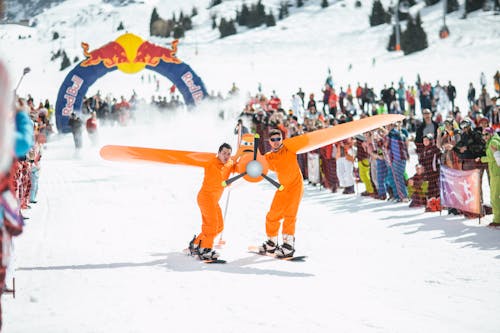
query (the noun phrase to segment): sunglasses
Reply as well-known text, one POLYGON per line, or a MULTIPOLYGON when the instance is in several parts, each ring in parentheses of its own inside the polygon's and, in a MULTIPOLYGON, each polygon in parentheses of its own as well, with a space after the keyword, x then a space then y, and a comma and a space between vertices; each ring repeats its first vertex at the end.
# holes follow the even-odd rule
POLYGON ((282 138, 277 137, 275 138, 270 138, 270 141, 274 142, 278 142, 282 140, 282 138))

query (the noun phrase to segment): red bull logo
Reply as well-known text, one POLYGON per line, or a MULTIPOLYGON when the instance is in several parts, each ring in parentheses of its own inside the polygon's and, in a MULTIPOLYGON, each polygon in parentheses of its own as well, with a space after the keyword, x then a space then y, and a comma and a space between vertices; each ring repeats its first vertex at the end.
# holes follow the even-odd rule
POLYGON ((152 66, 157 66, 162 59, 165 62, 178 64, 182 62, 181 60, 176 57, 177 48, 178 40, 174 40, 171 44, 172 49, 170 49, 151 43, 147 41, 143 42, 139 47, 134 62, 143 63, 152 66))
POLYGON ((72 113, 74 109, 74 105, 80 89, 83 83, 83 79, 76 75, 73 75, 71 79, 72 83, 73 83, 72 86, 67 88, 65 93, 64 96, 65 103, 64 107, 62 111, 62 115, 67 116, 68 116, 72 113))
POLYGON ((102 62, 107 68, 111 68, 116 66, 122 63, 128 63, 129 61, 124 47, 117 42, 114 41, 107 44, 102 47, 89 52, 89 45, 83 42, 81 43, 84 53, 84 54, 87 59, 82 62, 81 66, 85 67, 97 65, 102 62))
POLYGON ((108 68, 116 67, 120 70, 126 73, 136 73, 143 69, 148 65, 154 67, 158 66, 161 60, 167 63, 179 64, 183 62, 176 57, 177 47, 179 40, 174 40, 171 44, 171 49, 148 42, 133 34, 128 33, 119 37, 114 41, 107 44, 95 50, 89 51, 89 45, 83 41, 81 45, 86 59, 80 65, 84 67, 95 66, 101 63, 108 68))

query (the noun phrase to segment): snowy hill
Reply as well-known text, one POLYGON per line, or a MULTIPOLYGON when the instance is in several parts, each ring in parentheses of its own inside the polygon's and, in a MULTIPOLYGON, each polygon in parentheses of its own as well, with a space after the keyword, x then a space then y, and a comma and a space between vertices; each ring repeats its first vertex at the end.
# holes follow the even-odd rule
MULTIPOLYGON (((449 14, 446 20, 452 35, 443 41, 437 36, 442 23, 442 7, 441 3, 421 9, 423 25, 428 37, 429 49, 408 56, 385 51, 392 28, 389 24, 369 28, 368 16, 371 12, 371 1, 363 1, 362 8, 355 8, 353 0, 335 1, 326 9, 321 9, 319 0, 308 0, 301 9, 291 7, 289 17, 278 22, 276 27, 250 29, 238 27, 240 33, 220 40, 218 31, 211 28, 211 13, 219 17, 234 18, 236 10, 242 6, 239 0, 226 0, 220 5, 208 9, 206 0, 132 2, 128 5, 116 6, 96 0, 68 0, 34 17, 38 25, 32 28, 13 25, 0 25, 0 51, 12 70, 13 82, 17 81, 23 67, 30 66, 33 70, 20 89, 21 94, 32 93, 38 99, 55 99, 59 86, 69 70, 59 71, 60 59, 50 62, 51 53, 63 48, 71 59, 84 59, 80 43, 85 40, 93 48, 97 48, 121 35, 124 31, 115 31, 121 21, 127 31, 165 45, 170 41, 149 37, 149 23, 152 11, 156 7, 161 18, 169 18, 181 11, 189 14, 194 6, 200 13, 193 18, 194 29, 188 32, 179 45, 178 56, 192 67, 203 79, 209 91, 221 91, 224 95, 234 81, 245 91, 255 93, 260 81, 266 94, 275 89, 285 102, 300 86, 304 91, 319 94, 328 68, 332 69, 334 82, 338 87, 367 82, 378 92, 384 83, 397 82, 402 76, 408 84, 414 84, 418 72, 425 81, 453 81, 458 91, 459 105, 465 106, 465 95, 469 81, 478 84, 480 72, 485 72, 491 83, 491 77, 498 68, 498 57, 494 54, 500 45, 500 16, 494 16, 492 12, 477 11, 469 15, 468 19, 462 21, 463 3, 459 11, 449 14), (61 36, 58 40, 51 39, 55 31, 61 36)), ((138 82, 138 75, 128 75, 120 72, 103 78, 92 87, 96 90, 113 92, 115 96, 129 95, 138 82), (120 79, 120 85, 113 84, 120 79)), ((276 14, 280 0, 265 0, 264 5, 276 14)), ((386 9, 389 1, 383 1, 386 9)))

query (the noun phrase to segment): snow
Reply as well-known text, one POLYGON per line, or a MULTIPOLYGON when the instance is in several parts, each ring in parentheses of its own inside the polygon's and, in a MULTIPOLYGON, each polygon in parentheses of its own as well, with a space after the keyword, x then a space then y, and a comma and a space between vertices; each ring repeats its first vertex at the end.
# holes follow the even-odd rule
MULTIPOLYGON (((87 139, 82 153, 75 155, 71 136, 57 136, 47 146, 43 156, 38 203, 28 210, 24 233, 16 239, 16 299, 3 295, 4 332, 237 332, 303 332, 498 332, 500 297, 500 232, 485 227, 489 218, 479 221, 409 209, 408 205, 383 202, 354 195, 333 194, 307 184, 298 217, 296 236, 297 254, 309 256, 305 263, 285 262, 247 253, 247 247, 264 241, 264 219, 275 189, 265 182, 248 183, 240 179, 226 191, 220 202, 223 211, 229 202, 223 238, 228 242, 220 251, 227 265, 206 265, 181 253, 200 228, 201 220, 195 198, 203 176, 202 169, 158 164, 108 162, 99 158, 98 149, 106 143, 214 152, 223 140, 235 145, 232 129, 243 102, 239 100, 225 107, 230 116, 225 121, 215 117, 220 107, 208 105, 195 113, 179 111, 164 118, 146 109, 137 124, 124 128, 100 128, 100 146, 92 147, 87 139)), ((0 56, 8 64, 15 85, 25 65, 32 69, 18 88, 21 95, 31 93, 37 101, 47 98, 54 102, 59 86, 69 70, 59 72, 59 62, 49 62, 50 52, 63 46, 71 58, 82 55, 80 41, 87 41, 93 49, 119 37, 110 27, 122 20, 129 31, 145 37, 152 7, 157 6, 161 17, 169 18, 173 7, 189 11, 195 3, 199 9, 198 28, 180 42, 178 55, 202 77, 208 89, 225 93, 235 81, 245 97, 247 91, 255 93, 260 81, 267 95, 275 89, 285 103, 299 87, 318 96, 329 66, 337 86, 367 82, 378 90, 385 84, 403 77, 411 85, 419 72, 424 81, 452 81, 458 88, 458 103, 465 108, 467 83, 472 82, 478 87, 480 71, 486 72, 491 91, 491 77, 498 68, 500 17, 488 12, 471 13, 467 20, 460 20, 461 11, 446 18, 452 35, 446 40, 438 40, 440 5, 427 8, 422 16, 430 47, 422 52, 409 56, 384 51, 391 27, 387 25, 369 29, 367 15, 372 3, 355 10, 352 1, 340 1, 321 11, 318 1, 307 0, 305 7, 270 29, 258 28, 221 40, 210 28, 210 11, 206 9, 206 1, 152 1, 116 8, 96 0, 68 1, 41 14, 37 28, 8 25, 0 26, 0 56), (58 31, 64 38, 52 42, 52 31, 58 31)), ((138 76, 114 73, 99 80, 91 89, 127 96, 136 88, 147 101, 154 92, 154 85, 141 84, 138 76)), ((217 11, 228 15, 242 4, 238 1, 225 1, 217 11)), ((277 6, 280 1, 262 1, 277 6)))

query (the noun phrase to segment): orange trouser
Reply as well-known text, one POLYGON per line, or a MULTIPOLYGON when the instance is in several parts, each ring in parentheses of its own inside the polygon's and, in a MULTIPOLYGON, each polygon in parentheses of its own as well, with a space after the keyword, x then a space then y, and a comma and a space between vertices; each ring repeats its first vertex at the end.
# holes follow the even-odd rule
POLYGON ((273 237, 278 236, 281 221, 283 218, 283 223, 282 234, 293 235, 295 234, 296 217, 301 199, 303 194, 303 185, 301 180, 295 184, 291 184, 285 187, 283 191, 276 191, 275 195, 272 202, 271 207, 266 217, 266 233, 268 237, 273 237))
POLYGON ((197 200, 202 216, 202 231, 193 242, 203 248, 213 248, 214 238, 224 229, 223 215, 219 203, 220 195, 216 195, 202 191, 198 195, 197 200))

